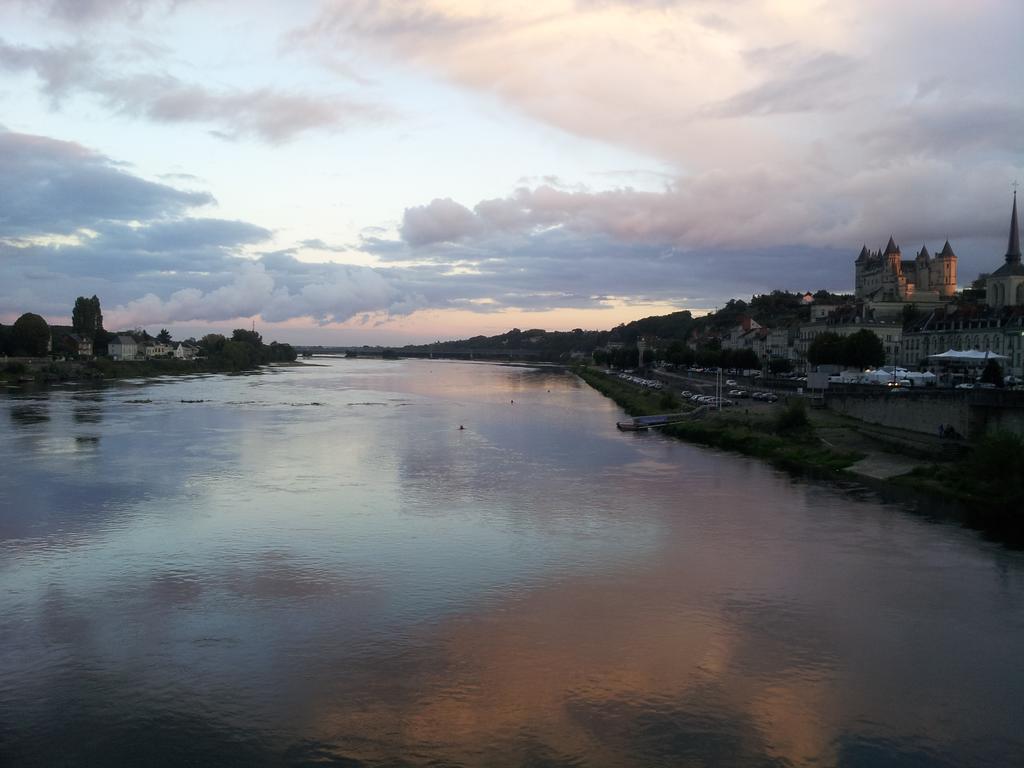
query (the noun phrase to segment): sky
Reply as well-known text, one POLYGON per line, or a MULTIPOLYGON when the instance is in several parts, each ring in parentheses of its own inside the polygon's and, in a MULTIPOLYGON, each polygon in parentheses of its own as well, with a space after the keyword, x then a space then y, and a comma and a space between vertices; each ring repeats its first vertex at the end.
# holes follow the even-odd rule
POLYGON ((495 3, 455 0, 0 0, 0 323, 30 311, 67 324, 76 296, 100 296, 107 330, 169 328, 176 338, 255 325, 268 340, 337 345, 417 343, 525 328, 606 329, 631 319, 683 309, 701 312, 772 289, 852 291, 853 261, 863 244, 880 249, 892 234, 908 258, 925 244, 934 254, 948 237, 958 255, 961 286, 1002 264, 1014 182, 1024 176, 1024 4, 1017 0, 821 0, 562 0, 495 3))

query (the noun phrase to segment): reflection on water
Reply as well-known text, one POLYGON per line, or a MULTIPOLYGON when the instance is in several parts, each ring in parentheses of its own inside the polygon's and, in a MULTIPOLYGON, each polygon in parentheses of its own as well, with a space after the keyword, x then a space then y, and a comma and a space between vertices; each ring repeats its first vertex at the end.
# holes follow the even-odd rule
POLYGON ((0 400, 12 424, 0 441, 0 753, 4 764, 21 765, 792 765, 1007 765, 1024 763, 1019 721, 1024 684, 1024 561, 950 524, 936 524, 860 494, 795 481, 756 462, 614 428, 616 408, 567 374, 510 367, 436 362, 331 361, 257 376, 192 378, 53 392, 48 401, 0 400))
POLYGON ((8 411, 9 416, 13 427, 28 426, 48 421, 50 417, 49 412, 49 402, 45 400, 35 400, 11 405, 8 411))
POLYGON ((77 424, 97 424, 101 422, 103 417, 103 409, 102 404, 104 399, 101 393, 84 393, 71 396, 72 417, 77 424))

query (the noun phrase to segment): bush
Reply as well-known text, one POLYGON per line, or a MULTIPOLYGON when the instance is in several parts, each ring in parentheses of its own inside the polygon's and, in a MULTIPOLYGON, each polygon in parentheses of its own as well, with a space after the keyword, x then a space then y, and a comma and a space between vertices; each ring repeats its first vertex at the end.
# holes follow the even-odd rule
POLYGON ((679 402, 673 394, 669 391, 664 391, 661 396, 659 404, 661 408, 667 411, 674 410, 679 407, 679 402))
POLYGON ((981 439, 975 446, 969 461, 967 476, 975 487, 976 491, 997 499, 1017 499, 1024 498, 1024 439, 1010 432, 996 432, 981 439))
POLYGON ((807 414, 805 402, 802 398, 792 398, 775 419, 775 432, 783 434, 790 434, 807 430, 810 426, 810 421, 807 414))

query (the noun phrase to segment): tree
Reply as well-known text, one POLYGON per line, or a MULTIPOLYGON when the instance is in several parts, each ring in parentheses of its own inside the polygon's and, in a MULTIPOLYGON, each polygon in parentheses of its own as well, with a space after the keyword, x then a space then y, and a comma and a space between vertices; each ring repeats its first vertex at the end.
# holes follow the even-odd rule
POLYGON ((226 340, 222 334, 211 333, 206 335, 199 341, 199 345, 206 355, 214 355, 220 352, 224 347, 226 340))
POLYGON ((738 350, 733 350, 731 355, 726 359, 727 351, 722 353, 721 365, 728 368, 747 369, 757 369, 761 367, 760 362, 755 352, 751 349, 742 349, 738 350))
POLYGON ((252 347, 259 349, 262 345, 262 338, 260 334, 254 330, 239 329, 235 329, 232 334, 232 341, 244 343, 252 347))
POLYGON ((769 362, 769 370, 771 374, 789 373, 793 368, 792 363, 789 359, 776 357, 771 359, 769 362))
POLYGON ((845 338, 843 342, 844 352, 842 361, 846 366, 862 369, 870 367, 877 367, 884 365, 886 356, 884 346, 880 338, 873 331, 866 329, 862 329, 845 338))
POLYGON ((75 302, 72 314, 72 325, 75 332, 91 340, 96 344, 100 339, 99 334, 103 333, 103 319, 99 299, 95 295, 88 299, 79 295, 75 302))
POLYGON ((161 329, 157 335, 156 340, 164 344, 170 344, 172 340, 172 337, 170 333, 167 329, 161 329))
MULTIPOLYGON (((269 345, 269 360, 272 362, 294 362, 297 358, 297 354, 292 346, 286 343, 279 343, 275 341, 269 345)), ((392 356, 397 357, 397 354, 391 351, 392 356)))
POLYGON ((681 341, 675 339, 669 346, 665 354, 666 361, 674 365, 684 365, 692 361, 693 357, 692 351, 681 341))
POLYGON ((981 382, 993 384, 998 387, 1002 387, 1004 383, 1002 367, 998 361, 994 359, 989 359, 986 364, 981 375, 981 382))
POLYGON ((12 328, 12 343, 15 353, 30 356, 43 356, 47 355, 50 338, 50 330, 48 324, 41 316, 31 313, 25 313, 16 320, 12 328))
POLYGON ((807 356, 808 362, 813 365, 841 365, 844 361, 844 341, 842 337, 831 331, 818 334, 808 347, 807 356))
POLYGON ((249 368, 254 364, 254 348, 245 342, 230 340, 225 341, 219 355, 228 365, 237 370, 241 370, 249 368))

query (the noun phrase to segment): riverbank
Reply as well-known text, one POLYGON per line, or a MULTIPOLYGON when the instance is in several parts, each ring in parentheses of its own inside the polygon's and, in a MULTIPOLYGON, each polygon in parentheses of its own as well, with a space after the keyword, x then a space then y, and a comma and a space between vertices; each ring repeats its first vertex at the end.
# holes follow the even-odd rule
POLYGON ((146 378, 171 375, 192 375, 202 373, 234 373, 259 369, 259 365, 244 366, 240 367, 222 359, 212 358, 200 358, 192 360, 166 359, 153 359, 133 361, 115 361, 108 358, 97 358, 85 361, 57 361, 38 359, 28 362, 18 360, 0 364, 0 382, 8 385, 29 384, 46 384, 81 381, 85 382, 134 378, 146 378))
MULTIPOLYGON (((848 468, 865 456, 859 452, 830 449, 818 439, 801 404, 777 406, 756 412, 751 409, 712 411, 693 421, 677 422, 661 428, 664 433, 693 442, 754 456, 791 471, 834 471, 848 468)), ((639 389, 618 379, 586 367, 574 370, 588 384, 612 399, 631 415, 640 416, 670 411, 693 410, 690 406, 668 391, 654 392, 639 389)))
MULTIPOLYGON (((854 481, 889 496, 918 502, 917 507, 929 512, 941 507, 943 516, 951 516, 1008 544, 1024 545, 1024 518, 1019 511, 1024 499, 1024 446, 1013 435, 995 435, 975 445, 946 441, 861 422, 823 409, 807 409, 804 398, 793 396, 777 403, 712 411, 702 418, 661 427, 664 433, 683 440, 759 458, 794 474, 804 474, 844 484, 854 481)), ((665 391, 652 393, 591 368, 579 367, 573 371, 592 387, 612 399, 632 416, 650 415, 668 410, 685 410, 678 397, 665 391)))

